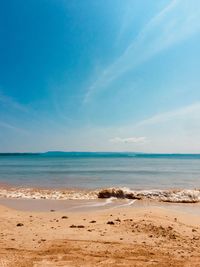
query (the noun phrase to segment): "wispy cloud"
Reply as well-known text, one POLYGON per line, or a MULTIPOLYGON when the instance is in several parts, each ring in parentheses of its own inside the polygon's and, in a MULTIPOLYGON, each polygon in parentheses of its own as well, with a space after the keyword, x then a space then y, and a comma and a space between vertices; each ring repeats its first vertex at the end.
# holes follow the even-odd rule
POLYGON ((24 134, 28 134, 28 131, 24 129, 20 128, 8 123, 1 121, 0 122, 0 129, 1 127, 6 128, 12 130, 16 132, 18 132, 24 134))
POLYGON ((83 102, 86 103, 90 101, 95 94, 107 88, 111 82, 117 79, 127 71, 135 68, 142 63, 166 49, 174 45, 183 41, 200 30, 200 2, 193 0, 189 1, 185 0, 173 0, 162 10, 152 18, 140 32, 136 38, 132 41, 120 57, 118 58, 100 74, 99 78, 88 88, 84 97, 83 102))
POLYGON ((124 138, 117 137, 110 139, 110 142, 115 143, 130 143, 128 144, 132 143, 137 144, 145 143, 147 139, 145 138, 147 137, 132 137, 124 138))
POLYGON ((12 98, 8 96, 4 95, 0 90, 0 104, 6 105, 5 106, 13 109, 18 110, 22 112, 28 112, 27 106, 26 108, 24 105, 22 105, 16 101, 12 98))
POLYGON ((190 105, 177 109, 159 114, 155 115, 151 117, 141 121, 136 124, 135 127, 146 126, 155 124, 164 123, 171 120, 175 120, 183 118, 187 118, 191 115, 193 120, 197 120, 197 116, 199 120, 200 118, 200 102, 196 102, 196 103, 190 105))

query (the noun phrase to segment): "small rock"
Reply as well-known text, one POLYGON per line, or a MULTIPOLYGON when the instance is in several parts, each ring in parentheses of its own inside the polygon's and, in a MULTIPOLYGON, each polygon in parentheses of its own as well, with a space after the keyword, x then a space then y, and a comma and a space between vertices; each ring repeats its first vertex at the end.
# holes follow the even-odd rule
POLYGON ((95 222, 97 221, 94 220, 90 221, 90 223, 97 223, 95 222))
POLYGON ((83 225, 78 225, 77 228, 85 228, 85 226, 83 225))
POLYGON ((68 217, 66 216, 62 216, 62 219, 68 219, 68 217))
POLYGON ((20 227, 25 225, 23 223, 19 223, 15 226, 20 227))
POLYGON ((70 228, 85 228, 85 226, 83 225, 76 225, 78 226, 74 225, 71 225, 70 228))
POLYGON ((108 221, 107 224, 112 225, 114 225, 114 222, 112 221, 108 221))

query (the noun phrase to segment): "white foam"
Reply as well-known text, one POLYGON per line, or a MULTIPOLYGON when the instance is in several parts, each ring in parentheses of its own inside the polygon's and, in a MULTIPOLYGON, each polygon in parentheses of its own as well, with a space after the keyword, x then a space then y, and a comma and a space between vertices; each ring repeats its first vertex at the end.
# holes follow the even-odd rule
POLYGON ((98 197, 99 195, 99 198, 105 198, 112 197, 132 199, 150 199, 162 201, 166 202, 187 203, 191 203, 200 202, 200 190, 194 189, 196 190, 191 190, 186 189, 182 190, 175 189, 177 190, 139 190, 135 191, 128 188, 110 188, 99 191, 98 197))
POLYGON ((32 189, 34 188, 0 188, 0 198, 8 198, 31 199, 40 199, 63 200, 77 200, 94 200, 98 198, 103 198, 107 200, 104 202, 89 203, 88 205, 92 205, 95 207, 109 205, 115 198, 128 199, 134 200, 135 199, 149 199, 167 202, 182 203, 193 203, 200 202, 200 190, 194 189, 195 190, 189 189, 163 190, 132 190, 129 188, 124 187, 120 188, 110 188, 99 190, 90 191, 62 190, 32 189))
POLYGON ((128 203, 117 205, 113 208, 116 208, 125 207, 133 205, 136 201, 137 200, 129 200, 127 201, 128 203))
POLYGON ((112 204, 112 203, 115 198, 110 198, 108 199, 107 199, 104 201, 92 203, 86 203, 83 205, 76 206, 71 208, 71 210, 74 209, 86 208, 101 207, 108 206, 106 205, 112 204))

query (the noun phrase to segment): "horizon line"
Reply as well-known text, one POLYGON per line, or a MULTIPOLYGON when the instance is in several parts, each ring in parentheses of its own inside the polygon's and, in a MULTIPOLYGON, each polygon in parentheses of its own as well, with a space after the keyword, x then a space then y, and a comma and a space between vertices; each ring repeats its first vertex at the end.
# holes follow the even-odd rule
POLYGON ((50 151, 26 152, 28 151, 20 152, 0 152, 0 155, 10 155, 8 154, 14 155, 18 155, 22 154, 27 155, 34 155, 38 154, 38 155, 42 154, 59 153, 67 153, 65 154, 74 153, 93 153, 104 154, 102 153, 109 154, 135 154, 152 155, 200 155, 200 151, 199 153, 195 153, 171 152, 166 153, 164 152, 147 152, 129 151, 75 151, 77 150, 71 151, 54 150, 50 150, 50 151))

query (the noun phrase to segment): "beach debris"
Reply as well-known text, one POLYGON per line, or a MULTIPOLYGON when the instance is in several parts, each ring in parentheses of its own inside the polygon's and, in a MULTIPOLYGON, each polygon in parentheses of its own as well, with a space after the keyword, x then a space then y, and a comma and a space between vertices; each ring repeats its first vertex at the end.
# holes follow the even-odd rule
POLYGON ((112 225, 116 224, 112 221, 108 221, 107 224, 112 225))
POLYGON ((63 216, 60 218, 64 219, 68 219, 68 216, 63 216))
POLYGON ((77 228, 85 228, 85 226, 83 225, 78 225, 77 228))
POLYGON ((17 223, 17 225, 15 226, 20 227, 25 225, 22 223, 17 223))
POLYGON ((122 221, 127 222, 132 222, 134 220, 130 219, 126 218, 128 219, 125 219, 122 221))
POLYGON ((85 228, 85 226, 83 225, 71 225, 70 228, 85 228))
POLYGON ((93 220, 88 223, 97 223, 95 222, 97 221, 93 220))

